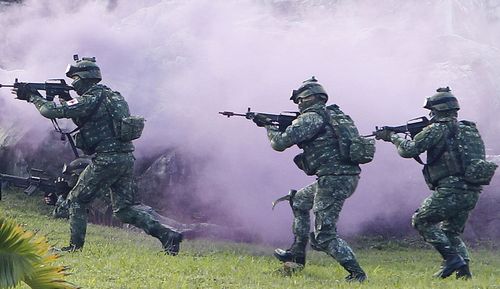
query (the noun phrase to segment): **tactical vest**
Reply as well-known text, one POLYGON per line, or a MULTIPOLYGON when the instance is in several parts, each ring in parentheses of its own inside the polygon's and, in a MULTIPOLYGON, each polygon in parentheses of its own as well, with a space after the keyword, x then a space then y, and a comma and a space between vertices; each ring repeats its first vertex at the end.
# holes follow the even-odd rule
POLYGON ((439 143, 428 151, 427 156, 427 163, 424 167, 423 172, 426 182, 430 188, 434 188, 438 186, 440 181, 451 176, 455 176, 474 186, 485 185, 489 184, 494 174, 497 165, 491 162, 485 160, 485 147, 482 139, 476 127, 475 123, 468 121, 451 122, 436 123, 435 125, 446 126, 445 133, 439 143))
POLYGON ((322 117, 325 124, 315 137, 302 143, 298 144, 299 148, 303 149, 303 153, 296 156, 294 160, 298 167, 300 168, 309 175, 315 175, 319 176, 326 175, 354 175, 359 174, 361 170, 358 165, 347 160, 343 156, 341 152, 341 143, 332 126, 328 125, 325 116, 329 113, 344 115, 337 106, 337 110, 327 110, 324 105, 320 106, 314 106, 303 112, 313 112, 318 114, 322 117))
POLYGON ((92 115, 82 118, 74 118, 73 121, 81 128, 75 137, 76 146, 87 154, 110 152, 131 152, 135 149, 130 140, 125 142, 120 140, 115 131, 115 122, 112 115, 109 110, 110 109, 122 111, 122 114, 130 115, 128 105, 122 96, 118 93, 101 84, 97 84, 92 87, 85 94, 97 99, 99 107, 92 115), (104 99, 99 103, 102 96, 104 99))

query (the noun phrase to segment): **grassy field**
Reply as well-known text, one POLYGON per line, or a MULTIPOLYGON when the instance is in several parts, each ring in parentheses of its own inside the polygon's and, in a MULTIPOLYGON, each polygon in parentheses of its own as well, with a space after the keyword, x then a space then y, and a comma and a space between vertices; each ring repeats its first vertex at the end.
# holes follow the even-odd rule
MULTIPOLYGON (((166 256, 160 252, 160 243, 147 235, 120 229, 89 225, 87 244, 82 252, 63 254, 59 262, 72 268, 68 280, 84 288, 250 288, 426 288, 500 288, 500 252, 495 250, 479 249, 472 250, 473 260, 472 267, 474 279, 470 281, 457 280, 453 277, 443 280, 433 278, 432 274, 437 270, 440 261, 438 255, 433 250, 377 241, 377 246, 373 246, 373 242, 360 242, 356 251, 360 262, 367 272, 369 280, 363 284, 350 284, 342 281, 346 273, 332 259, 322 253, 310 252, 306 269, 291 277, 283 276, 280 272, 281 265, 271 255, 273 248, 262 246, 201 240, 183 242, 180 255, 176 257, 166 256)), ((56 246, 64 246, 70 234, 67 222, 50 218, 48 208, 41 208, 35 203, 42 201, 38 198, 28 198, 21 194, 8 193, 0 203, 0 214, 14 219, 26 228, 47 236, 50 243, 56 246)))

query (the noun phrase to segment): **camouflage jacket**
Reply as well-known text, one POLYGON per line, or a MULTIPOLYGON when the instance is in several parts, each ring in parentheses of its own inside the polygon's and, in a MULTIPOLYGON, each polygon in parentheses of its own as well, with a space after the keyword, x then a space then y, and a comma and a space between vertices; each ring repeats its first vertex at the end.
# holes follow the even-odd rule
POLYGON ((121 95, 105 86, 97 83, 81 96, 66 102, 62 101, 61 105, 57 105, 53 101, 48 101, 37 95, 30 95, 30 100, 44 117, 52 119, 59 118, 71 118, 76 125, 81 127, 76 136, 76 146, 81 149, 87 154, 111 152, 132 152, 134 149, 132 142, 121 142, 116 136, 114 125, 114 120, 108 110, 107 106, 112 105, 120 105, 120 109, 126 109, 128 114, 128 106, 121 95), (106 97, 101 101, 101 97, 106 97))
POLYGON ((355 175, 359 174, 361 170, 359 166, 340 161, 339 144, 334 132, 330 126, 325 124, 325 118, 324 118, 326 107, 324 104, 315 104, 302 112, 284 132, 280 132, 277 126, 270 125, 266 126, 268 137, 274 150, 283 151, 291 146, 296 145, 303 150, 303 153, 296 156, 294 160, 298 167, 309 175, 315 175, 319 176, 330 175, 355 175))
MULTIPOLYGON (((446 170, 449 151, 445 148, 446 144, 446 140, 451 132, 451 127, 457 123, 456 118, 452 118, 434 122, 426 127, 419 133, 415 136, 413 140, 404 138, 394 133, 391 138, 391 142, 396 145, 399 155, 405 158, 413 158, 417 157, 424 152, 427 152, 427 162, 435 168, 446 170)), ((451 175, 443 178, 433 185, 428 183, 429 187, 439 187, 458 188, 468 190, 477 190, 481 187, 467 182, 459 175, 451 175)))

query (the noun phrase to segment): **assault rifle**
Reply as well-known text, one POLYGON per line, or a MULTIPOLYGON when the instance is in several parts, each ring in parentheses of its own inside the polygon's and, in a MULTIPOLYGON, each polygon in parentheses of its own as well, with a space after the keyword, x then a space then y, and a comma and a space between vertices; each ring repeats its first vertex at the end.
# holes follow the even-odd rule
POLYGON ((409 120, 405 125, 397 126, 390 126, 376 127, 376 131, 370 135, 364 137, 370 137, 375 136, 375 133, 379 131, 388 130, 397 133, 403 133, 406 135, 408 135, 413 139, 415 135, 422 131, 423 129, 431 123, 425 116, 421 116, 423 117, 419 117, 409 120))
MULTIPOLYGON (((44 98, 48 101, 53 101, 56 96, 60 99, 67 101, 72 99, 70 91, 75 89, 66 83, 64 79, 50 79, 43 83, 35 83, 19 82, 16 77, 14 84, 10 85, 0 84, 0 88, 4 87, 8 87, 16 89, 26 85, 30 89, 34 91, 39 91, 40 90, 45 91, 45 96, 44 98)), ((50 119, 56 131, 61 134, 61 140, 68 140, 74 153, 78 159, 79 155, 70 132, 64 131, 60 128, 58 122, 54 119, 50 119)))
POLYGON ((280 114, 274 114, 264 113, 252 112, 249 107, 246 113, 237 113, 228 111, 220 112, 218 113, 228 117, 237 116, 241 116, 246 118, 250 120, 254 119, 256 115, 261 115, 266 117, 271 122, 268 124, 278 125, 280 131, 285 131, 286 128, 297 118, 300 113, 298 112, 291 112, 287 111, 280 114))
POLYGON ((67 191, 69 191, 67 183, 61 178, 55 179, 47 176, 44 171, 36 169, 30 170, 38 175, 31 174, 27 177, 23 177, 12 175, 4 174, 0 174, 0 201, 1 199, 2 189, 2 185, 5 184, 24 189, 24 193, 30 196, 34 194, 38 189, 46 194, 52 193, 61 194, 67 191))
POLYGON ((70 95, 69 91, 74 90, 74 88, 66 83, 64 79, 50 79, 43 83, 34 83, 18 82, 18 79, 16 77, 14 84, 10 85, 0 84, 0 88, 4 87, 8 87, 16 89, 22 86, 27 85, 33 90, 40 91, 40 90, 45 91, 45 99, 48 101, 53 101, 56 96, 66 101, 73 99, 70 95))

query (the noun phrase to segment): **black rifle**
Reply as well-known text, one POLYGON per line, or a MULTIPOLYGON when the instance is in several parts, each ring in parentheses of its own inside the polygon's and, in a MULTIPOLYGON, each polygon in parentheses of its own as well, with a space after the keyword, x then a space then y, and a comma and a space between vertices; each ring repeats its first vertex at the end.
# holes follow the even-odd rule
POLYGON ((4 174, 0 174, 0 199, 1 201, 2 190, 2 186, 5 182, 5 184, 24 189, 24 193, 30 196, 34 194, 38 189, 46 194, 52 193, 61 194, 68 190, 67 182, 58 180, 47 176, 42 170, 32 169, 32 172, 38 173, 38 176, 30 175, 26 177, 22 177, 13 175, 4 174))
MULTIPOLYGON (((43 83, 33 83, 19 82, 16 77, 14 84, 8 85, 0 84, 0 88, 5 87, 18 88, 24 85, 28 85, 32 90, 40 90, 45 91, 45 96, 44 98, 48 101, 53 101, 56 96, 61 99, 67 101, 71 100, 70 91, 75 89, 73 87, 67 84, 64 79, 50 79, 43 83)), ((70 132, 64 131, 58 126, 57 120, 51 118, 55 130, 61 134, 61 140, 68 140, 74 153, 77 158, 80 157, 77 150, 73 139, 70 132)))
POLYGON ((423 129, 431 123, 425 116, 415 118, 408 121, 405 125, 397 126, 390 126, 376 127, 376 131, 370 135, 366 136, 367 137, 375 136, 375 133, 379 131, 387 130, 392 131, 396 133, 403 133, 410 136, 413 139, 415 135, 422 131, 423 129))
POLYGON ((74 88, 66 83, 64 79, 50 79, 43 83, 34 83, 18 82, 18 79, 16 77, 14 84, 8 85, 0 84, 0 88, 5 87, 18 88, 24 85, 28 85, 31 89, 35 90, 40 91, 40 90, 45 91, 45 99, 49 101, 53 101, 56 96, 62 99, 67 101, 73 99, 70 95, 69 91, 74 90, 74 88))
POLYGON ((248 108, 247 112, 243 114, 244 113, 237 113, 226 111, 218 113, 228 117, 237 116, 241 116, 246 118, 250 120, 254 119, 256 115, 261 115, 266 117, 271 122, 268 124, 278 125, 280 131, 284 131, 300 114, 299 112, 284 112, 280 114, 274 114, 264 113, 252 112, 250 108, 248 108))

